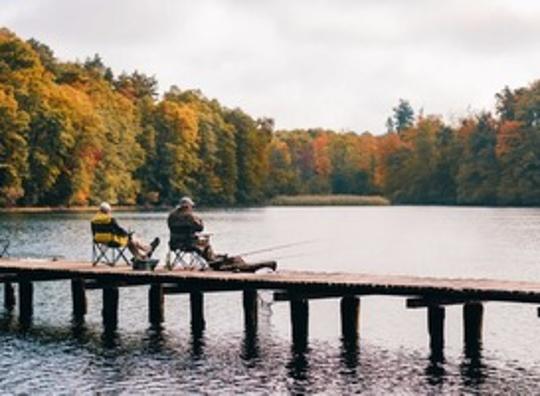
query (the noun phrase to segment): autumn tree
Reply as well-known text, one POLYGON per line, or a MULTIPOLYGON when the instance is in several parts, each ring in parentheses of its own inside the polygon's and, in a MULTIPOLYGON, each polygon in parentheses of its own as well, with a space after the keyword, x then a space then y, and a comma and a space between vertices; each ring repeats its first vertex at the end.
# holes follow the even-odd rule
POLYGON ((293 165, 289 146, 283 141, 278 138, 274 138, 270 144, 269 165, 270 172, 269 177, 269 191, 270 195, 291 195, 297 193, 297 186, 299 182, 297 171, 293 165))
POLYGON ((27 168, 27 163, 28 147, 25 134, 28 124, 29 118, 27 114, 18 108, 18 104, 9 88, 0 85, 0 206, 13 206, 19 198, 23 197, 24 193, 23 186, 23 181, 26 176, 27 168))
POLYGON ((188 105, 165 99, 157 105, 154 117, 154 125, 157 140, 155 162, 157 186, 161 199, 167 202, 176 202, 181 196, 191 194, 195 185, 195 173, 200 165, 200 160, 197 155, 198 145, 198 139, 197 116, 194 110, 188 105))
POLYGON ((239 109, 234 109, 225 113, 225 120, 232 125, 234 132, 236 146, 237 176, 236 199, 238 203, 244 204, 256 202, 260 202, 265 196, 266 182, 268 174, 268 150, 271 139, 271 131, 267 122, 258 122, 239 109))

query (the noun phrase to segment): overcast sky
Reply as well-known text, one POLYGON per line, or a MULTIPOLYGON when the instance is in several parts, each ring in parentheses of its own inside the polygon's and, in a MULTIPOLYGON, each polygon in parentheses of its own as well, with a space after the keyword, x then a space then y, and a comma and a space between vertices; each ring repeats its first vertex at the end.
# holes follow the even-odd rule
POLYGON ((534 0, 278 0, 200 0, 196 1, 162 0, 25 0, 0 0, 0 23, 26 39, 34 37, 50 46, 62 60, 84 59, 97 52, 115 73, 137 70, 157 77, 162 91, 174 83, 182 89, 197 88, 229 107, 239 106, 255 117, 266 116, 274 118, 278 128, 317 127, 383 133, 386 119, 399 98, 409 99, 415 109, 424 108, 425 113, 441 115, 451 121, 471 111, 494 108, 494 94, 505 86, 518 87, 540 78, 540 1, 534 0))

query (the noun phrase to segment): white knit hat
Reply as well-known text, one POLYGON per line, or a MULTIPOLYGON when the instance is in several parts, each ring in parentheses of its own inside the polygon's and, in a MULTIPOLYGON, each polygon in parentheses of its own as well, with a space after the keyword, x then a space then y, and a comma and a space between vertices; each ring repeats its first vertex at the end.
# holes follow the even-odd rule
POLYGON ((113 210, 112 209, 109 203, 105 202, 102 202, 99 207, 100 211, 104 213, 109 213, 113 210))

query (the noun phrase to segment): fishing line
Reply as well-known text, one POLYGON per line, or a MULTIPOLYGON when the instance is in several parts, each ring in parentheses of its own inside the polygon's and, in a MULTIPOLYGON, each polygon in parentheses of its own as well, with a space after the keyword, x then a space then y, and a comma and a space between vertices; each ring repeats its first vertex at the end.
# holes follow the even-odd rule
POLYGON ((243 253, 238 254, 238 256, 246 256, 258 254, 272 251, 277 250, 284 249, 295 246, 312 243, 316 242, 318 240, 305 240, 307 241, 303 241, 286 244, 273 246, 273 247, 266 248, 250 251, 243 253))
POLYGON ((268 259, 270 260, 275 260, 273 261, 282 260, 293 258, 304 257, 314 256, 317 254, 313 253, 300 253, 296 254, 285 255, 274 257, 272 256, 268 259))

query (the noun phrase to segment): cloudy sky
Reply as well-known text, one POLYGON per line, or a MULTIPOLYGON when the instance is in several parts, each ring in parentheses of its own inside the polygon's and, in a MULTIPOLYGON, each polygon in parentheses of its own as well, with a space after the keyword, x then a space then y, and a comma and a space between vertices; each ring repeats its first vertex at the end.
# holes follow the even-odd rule
POLYGON ((409 99, 415 109, 423 108, 425 113, 442 115, 450 122, 472 111, 494 108, 494 94, 505 86, 518 87, 540 78, 540 0, 506 0, 205 0, 191 1, 169 0, 0 0, 0 24, 9 28, 25 39, 34 37, 52 47, 57 56, 65 60, 81 59, 98 52, 115 73, 138 70, 157 77, 162 91, 174 83, 183 89, 199 87, 207 96, 216 98, 229 107, 239 106, 254 116, 273 116, 279 128, 320 127, 382 133, 386 119, 399 98, 409 99))

